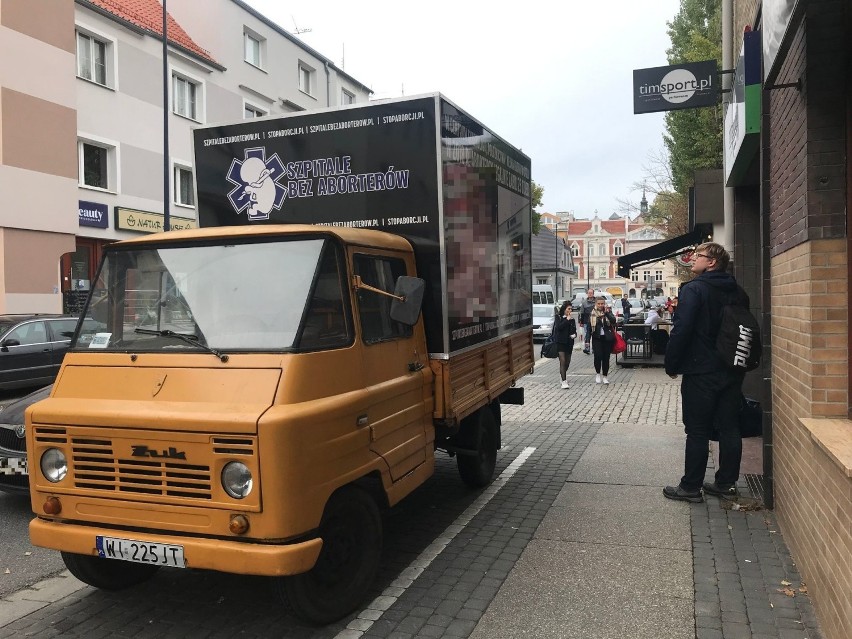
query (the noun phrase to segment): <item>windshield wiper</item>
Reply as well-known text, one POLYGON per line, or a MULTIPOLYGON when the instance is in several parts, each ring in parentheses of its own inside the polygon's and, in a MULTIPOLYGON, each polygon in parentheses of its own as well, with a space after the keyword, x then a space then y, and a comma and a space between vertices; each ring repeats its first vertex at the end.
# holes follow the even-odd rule
POLYGON ((198 341, 198 336, 194 334, 186 334, 178 333, 168 329, 158 330, 147 329, 136 327, 134 330, 135 333, 161 336, 162 337, 170 337, 178 339, 192 345, 197 346, 217 357, 221 362, 225 363, 229 360, 229 356, 205 344, 198 341))

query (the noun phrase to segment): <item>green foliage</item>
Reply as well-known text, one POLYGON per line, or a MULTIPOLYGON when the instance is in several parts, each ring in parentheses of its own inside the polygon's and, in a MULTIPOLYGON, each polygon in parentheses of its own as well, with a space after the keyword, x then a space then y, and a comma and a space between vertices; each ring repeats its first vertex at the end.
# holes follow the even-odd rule
MULTIPOLYGON (((723 112, 720 106, 669 111, 666 115, 666 133, 663 140, 669 153, 673 185, 677 193, 686 194, 697 169, 722 168, 722 144, 723 112)), ((681 10, 667 26, 672 45, 666 52, 669 63, 673 64, 714 59, 721 62, 721 0, 681 0, 681 10)))
POLYGON ((544 191, 543 187, 532 181, 531 208, 532 206, 532 234, 536 235, 539 233, 541 226, 541 217, 540 213, 537 209, 541 206, 544 191))

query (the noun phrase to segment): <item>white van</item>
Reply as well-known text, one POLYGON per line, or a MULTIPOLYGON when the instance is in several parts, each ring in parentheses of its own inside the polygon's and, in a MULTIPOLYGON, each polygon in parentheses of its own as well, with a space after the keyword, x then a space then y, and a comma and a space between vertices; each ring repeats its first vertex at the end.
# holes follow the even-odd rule
POLYGON ((554 306, 556 302, 553 289, 549 284, 534 284, 532 288, 533 306, 538 305, 549 304, 550 306, 554 306))

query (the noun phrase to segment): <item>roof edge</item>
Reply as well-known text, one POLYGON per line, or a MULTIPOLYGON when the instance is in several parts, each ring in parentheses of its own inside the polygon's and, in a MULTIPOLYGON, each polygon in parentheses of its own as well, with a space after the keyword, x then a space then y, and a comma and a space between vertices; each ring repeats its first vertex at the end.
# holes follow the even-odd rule
MULTIPOLYGON (((75 0, 75 3, 109 19, 136 33, 149 36, 161 41, 163 40, 163 35, 158 32, 142 27, 115 14, 87 0, 75 0)), ((196 52, 184 46, 170 38, 167 45, 189 56, 210 66, 219 71, 225 71, 228 69, 214 60, 200 55, 196 52)))
POLYGON ((241 0, 232 0, 233 3, 239 6, 246 11, 272 28, 280 34, 312 55, 320 59, 338 73, 368 92, 373 95, 374 91, 336 65, 332 60, 320 53, 292 34, 263 14, 259 12, 241 0))

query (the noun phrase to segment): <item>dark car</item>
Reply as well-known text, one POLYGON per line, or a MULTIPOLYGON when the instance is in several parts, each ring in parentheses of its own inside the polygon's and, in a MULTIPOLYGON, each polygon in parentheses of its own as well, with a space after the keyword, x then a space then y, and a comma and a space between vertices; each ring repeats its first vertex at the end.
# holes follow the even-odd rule
POLYGON ((48 397, 53 385, 49 385, 11 403, 4 407, 0 405, 0 491, 11 493, 24 494, 29 491, 26 448, 25 443, 25 412, 28 407, 37 402, 48 397))
POLYGON ((0 390, 44 386, 54 381, 74 333, 78 320, 74 316, 38 314, 27 315, 0 315, 0 390))

